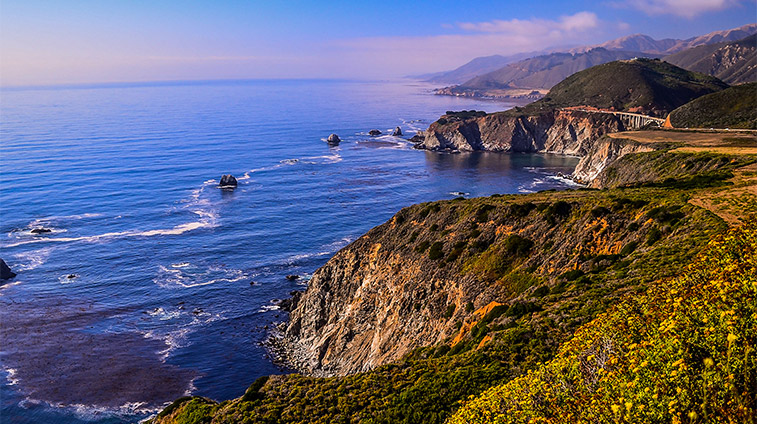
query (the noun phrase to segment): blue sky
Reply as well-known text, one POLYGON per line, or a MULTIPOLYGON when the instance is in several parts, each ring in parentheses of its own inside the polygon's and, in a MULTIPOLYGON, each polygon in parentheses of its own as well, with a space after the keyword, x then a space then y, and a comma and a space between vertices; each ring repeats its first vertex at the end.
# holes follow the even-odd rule
POLYGON ((476 56, 540 50, 548 47, 592 44, 634 33, 643 33, 656 38, 683 38, 757 22, 757 4, 752 0, 713 0, 521 1, 402 1, 390 0, 371 2, 345 1, 271 1, 67 0, 0 0, 0 84, 9 85, 238 78, 387 78, 454 68, 476 56))

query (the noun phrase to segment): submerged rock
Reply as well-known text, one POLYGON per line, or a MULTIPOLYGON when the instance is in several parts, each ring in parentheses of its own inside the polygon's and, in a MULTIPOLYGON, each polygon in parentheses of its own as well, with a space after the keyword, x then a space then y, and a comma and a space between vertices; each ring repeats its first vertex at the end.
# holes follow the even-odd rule
POLYGON ((5 280, 14 278, 17 274, 13 272, 12 271, 8 265, 0 258, 0 280, 5 280))
POLYGON ((337 144, 341 142, 341 140, 339 136, 337 134, 333 133, 329 135, 327 139, 327 142, 331 144, 337 144))
POLYGON ((383 133, 379 130, 377 129, 373 129, 369 131, 369 135, 372 136, 377 136, 382 134, 383 133))
POLYGON ((237 181, 235 177, 229 174, 227 174, 222 176, 221 181, 220 179, 219 187, 224 188, 233 188, 237 187, 237 181))
POLYGON ((48 233, 52 232, 52 230, 47 228, 39 227, 40 228, 35 228, 30 231, 33 234, 39 234, 48 233))
POLYGON ((393 132, 392 135, 393 136, 402 136, 403 134, 401 129, 398 125, 393 132))
POLYGON ((285 278, 290 281, 295 281, 300 279, 300 277, 299 275, 295 275, 291 274, 293 275, 286 275, 286 277, 285 278))

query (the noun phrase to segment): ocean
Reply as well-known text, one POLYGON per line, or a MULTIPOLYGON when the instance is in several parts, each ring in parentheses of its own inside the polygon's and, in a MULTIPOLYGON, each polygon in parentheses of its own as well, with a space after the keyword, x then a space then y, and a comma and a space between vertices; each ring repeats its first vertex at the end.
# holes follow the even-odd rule
POLYGON ((0 255, 19 276, 0 286, 1 422, 6 423, 108 423, 139 422, 173 399, 189 394, 225 399, 238 397, 259 376, 292 372, 269 356, 264 344, 274 325, 287 319, 277 304, 295 290, 305 290, 307 277, 343 247, 406 206, 424 201, 568 188, 572 185, 555 174, 572 172, 578 158, 551 155, 478 153, 444 154, 415 150, 404 138, 387 135, 398 125, 408 137, 423 129, 447 110, 502 110, 513 106, 491 101, 431 95, 429 85, 410 81, 380 81, 376 82, 287 80, 133 84, 3 89, 0 110, 0 255), (233 191, 216 188, 223 173, 236 175, 240 185, 233 191), (331 147, 324 140, 334 132, 344 141, 331 147), (385 134, 374 138, 366 134, 375 127, 385 134), (286 275, 302 277, 291 282, 286 275))

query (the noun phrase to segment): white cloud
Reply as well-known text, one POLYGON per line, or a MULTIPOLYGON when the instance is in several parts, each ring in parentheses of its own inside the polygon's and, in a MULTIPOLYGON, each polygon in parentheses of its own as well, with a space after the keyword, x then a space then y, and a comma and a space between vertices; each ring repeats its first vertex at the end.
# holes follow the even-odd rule
POLYGON ((642 11, 648 15, 653 16, 663 14, 673 15, 691 19, 703 13, 722 10, 740 4, 742 0, 625 0, 627 1, 613 3, 615 6, 620 7, 634 8, 642 11))
POLYGON ((580 12, 553 20, 539 19, 527 19, 498 20, 474 23, 459 23, 458 27, 466 32, 459 34, 407 37, 375 37, 341 40, 326 49, 323 56, 335 56, 332 48, 340 51, 336 56, 341 58, 342 72, 363 75, 401 75, 455 68, 475 57, 496 54, 506 55, 541 50, 556 46, 566 46, 596 42, 603 29, 603 22, 592 12, 580 12))
POLYGON ((494 20, 489 22, 471 23, 460 23, 459 27, 466 30, 480 32, 505 34, 516 35, 536 35, 546 33, 559 32, 563 32, 567 33, 577 31, 584 31, 598 27, 599 21, 595 13, 584 11, 573 15, 563 16, 556 20, 535 19, 525 20, 516 19, 506 20, 494 20))

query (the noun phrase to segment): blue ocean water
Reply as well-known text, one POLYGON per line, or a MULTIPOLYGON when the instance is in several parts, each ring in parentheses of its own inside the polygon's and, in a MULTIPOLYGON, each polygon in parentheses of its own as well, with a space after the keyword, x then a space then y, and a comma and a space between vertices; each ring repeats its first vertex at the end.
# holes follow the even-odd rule
POLYGON ((454 198, 461 192, 470 197, 568 187, 569 183, 554 176, 559 172, 571 172, 578 159, 551 155, 503 154, 440 154, 415 150, 402 138, 389 136, 369 137, 367 131, 374 128, 387 132, 399 125, 408 137, 449 110, 473 109, 491 111, 509 108, 507 104, 431 95, 428 86, 412 82, 306 81, 302 80, 123 85, 3 90, 0 106, 0 255, 19 275, 0 288, 1 417, 3 423, 137 422, 170 400, 189 393, 219 399, 238 397, 259 376, 290 371, 274 363, 262 344, 274 324, 287 318, 275 305, 292 291, 306 288, 302 282, 334 253, 405 206, 424 201, 454 198), (233 173, 240 181, 234 192, 216 188, 221 174, 233 173), (333 131, 344 140, 335 148, 323 141, 333 131), (286 280, 288 273, 304 276, 299 282, 286 280), (50 229, 50 233, 34 234, 36 228, 50 229))

